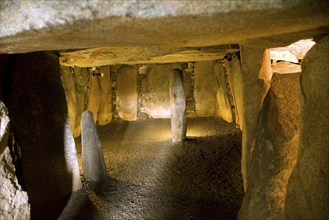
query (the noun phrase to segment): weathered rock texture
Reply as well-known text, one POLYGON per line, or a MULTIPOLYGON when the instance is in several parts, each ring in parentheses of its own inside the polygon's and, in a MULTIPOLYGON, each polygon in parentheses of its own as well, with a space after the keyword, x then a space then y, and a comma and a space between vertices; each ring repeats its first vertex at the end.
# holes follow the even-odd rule
POLYGON ((299 149, 297 163, 289 181, 287 192, 285 207, 285 219, 327 219, 329 215, 329 135, 329 110, 329 66, 328 64, 329 56, 328 52, 329 48, 329 36, 327 35, 318 42, 306 55, 302 65, 301 84, 302 95, 301 110, 301 132, 299 149))
POLYGON ((49 216, 56 219, 62 210, 63 201, 72 191, 80 188, 81 184, 74 141, 69 123, 65 96, 60 76, 60 69, 57 57, 50 53, 41 52, 18 55, 14 55, 11 60, 7 65, 7 71, 6 104, 8 107, 12 124, 12 130, 15 136, 15 140, 21 146, 22 164, 27 193, 31 204, 32 218, 40 218, 40 216, 49 216))
MULTIPOLYGON (((329 2, 321 0, 307 1, 303 0, 289 1, 280 0, 260 1, 237 1, 217 0, 198 1, 190 0, 182 2, 161 0, 155 1, 94 1, 90 2, 72 1, 67 2, 57 1, 19 1, 3 0, 0 9, 0 39, 1 53, 13 53, 37 51, 62 50, 76 48, 89 48, 114 46, 118 49, 127 47, 123 50, 139 49, 139 56, 145 60, 155 55, 165 54, 172 51, 176 48, 217 45, 235 42, 242 42, 246 40, 271 36, 276 36, 265 40, 266 43, 275 43, 282 42, 287 43, 287 39, 282 37, 282 33, 293 35, 288 40, 295 38, 300 39, 324 31, 321 27, 327 28, 329 24, 329 2)), ((113 59, 117 57, 114 50, 108 53, 113 59)), ((94 53, 95 60, 103 53, 94 53)))
MULTIPOLYGON (((267 92, 272 74, 271 63, 268 50, 257 48, 258 49, 245 46, 242 46, 241 51, 241 73, 239 70, 239 66, 235 71, 234 75, 235 79, 234 86, 236 103, 239 116, 239 121, 242 132, 242 157, 241 164, 245 191, 247 188, 247 178, 250 166, 251 157, 251 153, 255 145, 255 136, 258 118, 262 106, 263 100, 267 92)), ((237 67, 238 63, 235 57, 234 66, 237 67)))
POLYGON ((0 219, 30 219, 30 205, 28 201, 28 197, 26 192, 22 190, 21 186, 19 184, 15 174, 15 168, 12 162, 12 157, 11 159, 9 148, 4 146, 0 146, 0 179, 1 183, 0 194, 0 219))
POLYGON ((216 97, 218 88, 216 76, 214 69, 214 65, 212 61, 208 61, 206 62, 196 62, 194 66, 194 96, 196 112, 198 116, 206 117, 215 116, 216 114, 216 97))
POLYGON ((183 85, 183 71, 179 69, 174 69, 170 75, 170 99, 171 119, 172 141, 175 143, 180 142, 184 140, 186 136, 187 127, 186 122, 186 104, 183 85))
POLYGON ((119 115, 122 119, 130 121, 138 119, 137 118, 137 105, 138 101, 137 84, 138 66, 124 66, 119 69, 117 77, 116 103, 116 107, 119 115))
POLYGON ((7 109, 2 101, 0 101, 0 180, 1 184, 0 191, 0 219, 30 219, 30 205, 28 201, 28 197, 26 192, 22 190, 21 186, 20 186, 16 177, 15 171, 15 167, 12 162, 10 151, 7 145, 8 137, 8 130, 9 120, 8 113, 7 109))
POLYGON ((299 145, 300 129, 300 73, 292 74, 274 74, 272 79, 271 88, 266 96, 258 124, 256 134, 255 146, 252 154, 250 171, 248 174, 248 187, 239 214, 238 219, 262 220, 265 219, 283 219, 286 192, 289 178, 296 163, 299 145))
POLYGON ((83 173, 86 180, 91 181, 100 181, 106 178, 106 169, 100 141, 99 140, 92 114, 89 110, 83 112, 81 120, 82 132, 82 136, 81 140, 82 146, 83 173))

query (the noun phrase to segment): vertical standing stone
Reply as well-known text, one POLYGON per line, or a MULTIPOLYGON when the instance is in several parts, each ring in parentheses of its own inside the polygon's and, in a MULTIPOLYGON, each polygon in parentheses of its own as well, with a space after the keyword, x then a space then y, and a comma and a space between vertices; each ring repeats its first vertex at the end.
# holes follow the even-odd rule
POLYGON ((101 92, 100 81, 99 76, 94 75, 90 76, 89 85, 89 86, 87 102, 87 109, 91 112, 93 116, 94 122, 95 123, 97 122, 97 118, 99 111, 101 103, 101 92))
POLYGON ((119 69, 117 77, 116 103, 117 108, 119 116, 123 119, 125 120, 132 121, 137 119, 137 105, 138 101, 137 84, 138 66, 134 65, 136 66, 123 66, 123 67, 119 69))
POLYGON ((302 65, 301 84, 302 97, 301 104, 301 129, 300 142, 297 163, 293 172, 289 180, 285 208, 285 219, 328 219, 329 213, 329 125, 329 67, 328 63, 329 59, 329 34, 320 40, 306 55, 302 65))
POLYGON ((82 114, 81 122, 82 130, 82 156, 83 172, 86 180, 91 181, 99 181, 106 178, 106 169, 100 141, 99 140, 95 126, 92 113, 87 110, 82 114))
POLYGON ((217 115, 221 118, 230 123, 233 121, 232 110, 231 105, 229 99, 229 89, 230 89, 227 85, 225 77, 225 73, 221 63, 215 63, 214 66, 214 70, 216 75, 218 87, 216 98, 217 100, 217 105, 216 107, 217 115))
POLYGON ((171 74, 170 77, 170 97, 171 119, 172 139, 174 143, 183 141, 185 139, 186 135, 186 105, 183 84, 183 75, 182 70, 176 69, 174 69, 171 74))
POLYGON ((6 96, 6 100, 12 124, 12 130, 15 136, 15 139, 21 147, 22 161, 22 167, 24 171, 24 178, 31 206, 32 218, 37 219, 46 216, 58 217, 65 205, 64 199, 72 192, 72 188, 77 189, 81 186, 75 147, 68 119, 67 107, 63 88, 60 76, 60 68, 58 59, 54 54, 43 52, 36 52, 19 55, 15 55, 9 67, 6 96))
POLYGON ((271 88, 268 93, 264 102, 257 128, 255 144, 251 161, 251 166, 248 178, 248 188, 243 200, 241 208, 239 212, 238 219, 283 219, 284 207, 288 182, 291 173, 294 168, 297 158, 299 144, 300 128, 300 73, 291 73, 289 74, 274 74, 272 79, 271 88))
POLYGON ((216 76, 214 70, 214 63, 211 61, 204 61, 202 62, 196 62, 194 68, 194 96, 196 112, 198 116, 205 117, 216 116, 216 96, 218 88, 216 76))
POLYGON ((112 118, 112 90, 111 85, 110 70, 110 66, 103 66, 105 67, 100 67, 100 71, 104 74, 103 75, 100 79, 100 80, 101 100, 97 119, 99 125, 105 125, 110 122, 111 122, 112 118))
POLYGON ((258 119, 264 98, 270 86, 270 80, 272 75, 271 64, 268 50, 257 48, 258 49, 245 46, 241 46, 241 72, 235 72, 236 83, 234 83, 235 92, 238 106, 237 106, 239 115, 242 132, 242 154, 241 165, 245 192, 247 188, 247 178, 250 166, 251 154, 255 145, 255 136, 258 119))

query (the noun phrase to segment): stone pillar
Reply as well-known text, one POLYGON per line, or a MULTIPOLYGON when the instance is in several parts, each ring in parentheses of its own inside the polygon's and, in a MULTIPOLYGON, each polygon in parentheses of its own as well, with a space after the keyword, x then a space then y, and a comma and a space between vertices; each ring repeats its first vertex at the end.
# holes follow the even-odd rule
POLYGON ((138 104, 137 84, 138 66, 134 65, 136 66, 124 66, 119 69, 117 77, 116 103, 117 110, 120 117, 125 120, 132 121, 137 119, 137 102, 138 104))
POLYGON ((230 123, 233 122, 233 117, 231 105, 229 99, 229 94, 230 96, 229 89, 230 89, 226 82, 224 69, 222 65, 222 64, 218 62, 214 64, 214 69, 216 76, 217 80, 218 88, 216 96, 217 103, 216 109, 218 117, 219 117, 226 121, 230 123))
POLYGON ((110 70, 110 66, 102 66, 104 67, 100 67, 100 70, 103 75, 100 79, 101 100, 97 119, 99 125, 105 125, 112 121, 112 107, 113 109, 112 100, 112 90, 111 83, 110 70))
POLYGON ((99 140, 92 113, 87 110, 82 114, 81 122, 82 130, 82 139, 81 137, 82 145, 82 156, 83 172, 84 176, 87 181, 100 181, 106 178, 106 170, 105 163, 101 147, 101 144, 99 140))
POLYGON ((40 52, 17 55, 14 56, 8 67, 7 80, 6 102, 10 114, 12 129, 16 141, 21 146, 22 160, 22 165, 26 187, 31 205, 32 217, 37 219, 45 216, 58 217, 65 205, 65 198, 74 190, 78 189, 81 185, 75 146, 68 118, 67 107, 63 88, 60 76, 60 68, 57 57, 50 53, 40 52))
POLYGON ((214 62, 210 61, 206 61, 202 62, 196 62, 194 66, 194 94, 193 92, 195 102, 195 106, 197 115, 203 117, 210 117, 216 115, 216 96, 218 88, 217 82, 216 75, 214 71, 214 62))
POLYGON ((68 109, 69 116, 72 129, 74 137, 78 137, 81 133, 81 129, 80 125, 81 117, 82 112, 86 109, 86 97, 87 89, 89 78, 89 74, 87 68, 73 68, 61 66, 61 74, 63 87, 65 92, 68 109))
POLYGON ((182 70, 176 69, 174 69, 170 75, 170 100, 171 118, 172 140, 175 143, 180 142, 184 140, 186 136, 186 128, 187 130, 186 121, 186 105, 183 84, 183 74, 182 70))
MULTIPOLYGON (((257 123, 264 98, 269 88, 272 74, 270 58, 268 50, 248 47, 241 45, 241 72, 235 72, 236 83, 234 83, 235 94, 237 101, 237 107, 239 116, 240 126, 242 133, 242 155, 241 164, 244 187, 245 192, 247 188, 247 178, 250 166, 251 154, 255 145, 255 135, 257 123)), ((236 57, 234 62, 238 62, 236 57)))
POLYGON ((93 116, 94 122, 95 123, 97 122, 97 118, 99 111, 101 103, 101 93, 100 80, 98 75, 91 75, 89 81, 89 87, 87 97, 87 109, 91 112, 93 116))
POLYGON ((287 186, 290 175, 295 165, 297 157, 299 143, 300 129, 300 73, 280 74, 273 74, 271 87, 265 99, 256 131, 255 138, 255 145, 251 161, 251 165, 248 177, 248 187, 239 212, 238 219, 283 219, 284 207, 287 186))
POLYGON ((285 206, 285 219, 328 219, 329 213, 329 125, 329 64, 329 34, 320 40, 306 55, 303 61, 302 67, 301 82, 302 99, 301 100, 301 128, 300 143, 297 161, 295 168, 289 180, 285 206))

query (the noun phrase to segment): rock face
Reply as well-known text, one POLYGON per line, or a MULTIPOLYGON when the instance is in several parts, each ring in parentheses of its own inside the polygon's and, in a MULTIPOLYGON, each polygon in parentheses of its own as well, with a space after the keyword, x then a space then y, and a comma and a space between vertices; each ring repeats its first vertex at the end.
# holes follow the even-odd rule
POLYGON ((1 184, 0 191, 0 219, 30 219, 30 205, 28 201, 28 197, 26 192, 22 190, 21 186, 19 184, 15 174, 15 167, 12 162, 9 148, 7 146, 7 132, 9 121, 8 112, 3 102, 0 101, 0 180, 1 184))
POLYGON ((306 55, 302 65, 301 84, 302 95, 301 110, 301 131, 299 152, 296 166, 289 180, 285 206, 285 219, 327 219, 329 215, 329 205, 328 207, 329 198, 329 124, 328 120, 329 116, 329 68, 328 64, 329 56, 328 52, 329 44, 329 36, 327 35, 320 40, 306 55))
POLYGON ((32 218, 41 218, 41 216, 51 216, 51 218, 57 218, 62 210, 63 200, 74 190, 78 190, 81 184, 75 146, 68 118, 67 107, 63 88, 60 76, 60 69, 57 57, 50 53, 40 52, 18 55, 14 55, 11 62, 7 65, 8 74, 6 92, 6 104, 9 110, 13 134, 15 135, 15 141, 21 146, 22 162, 22 167, 24 171, 24 178, 31 205, 31 212, 32 218))
POLYGON ((170 75, 170 99, 171 119, 172 141, 175 143, 180 142, 184 140, 186 136, 187 127, 186 122, 186 104, 183 85, 183 71, 178 69, 174 69, 170 75))
POLYGON ((198 116, 204 117, 208 117, 216 115, 215 113, 216 109, 216 97, 218 88, 216 76, 214 69, 213 61, 206 61, 204 62, 196 62, 194 66, 194 95, 196 112, 198 116))
POLYGON ((102 151, 101 146, 93 119, 93 116, 91 112, 87 110, 87 111, 83 112, 81 120, 82 130, 82 147, 83 173, 86 180, 91 181, 100 181, 106 178, 106 169, 103 155, 102 151))
POLYGON ((118 70, 117 81, 116 100, 116 104, 117 110, 119 115, 122 119, 130 121, 138 119, 137 118, 137 107, 138 99, 137 86, 137 82, 138 66, 123 66, 118 70))
POLYGON ((294 73, 292 74, 274 74, 272 80, 271 87, 265 99, 256 132, 255 146, 252 155, 250 171, 248 175, 248 187, 237 219, 251 219, 255 220, 266 219, 283 219, 286 192, 289 178, 296 163, 299 145, 300 129, 300 73, 294 73))

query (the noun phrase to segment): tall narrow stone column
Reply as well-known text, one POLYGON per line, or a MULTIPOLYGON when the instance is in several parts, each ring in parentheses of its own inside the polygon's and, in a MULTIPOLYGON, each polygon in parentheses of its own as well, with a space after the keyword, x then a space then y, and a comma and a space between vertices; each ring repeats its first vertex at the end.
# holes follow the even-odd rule
POLYGON ((171 74, 170 77, 170 98, 171 118, 172 140, 175 143, 180 142, 184 140, 186 136, 186 105, 184 93, 183 82, 183 75, 182 71, 178 69, 174 69, 171 74))
POLYGON ((98 137, 94 122, 93 116, 90 111, 87 110, 83 112, 81 121, 82 133, 82 154, 83 172, 86 180, 95 181, 99 181, 106 178, 106 169, 103 154, 101 148, 101 144, 98 137))

